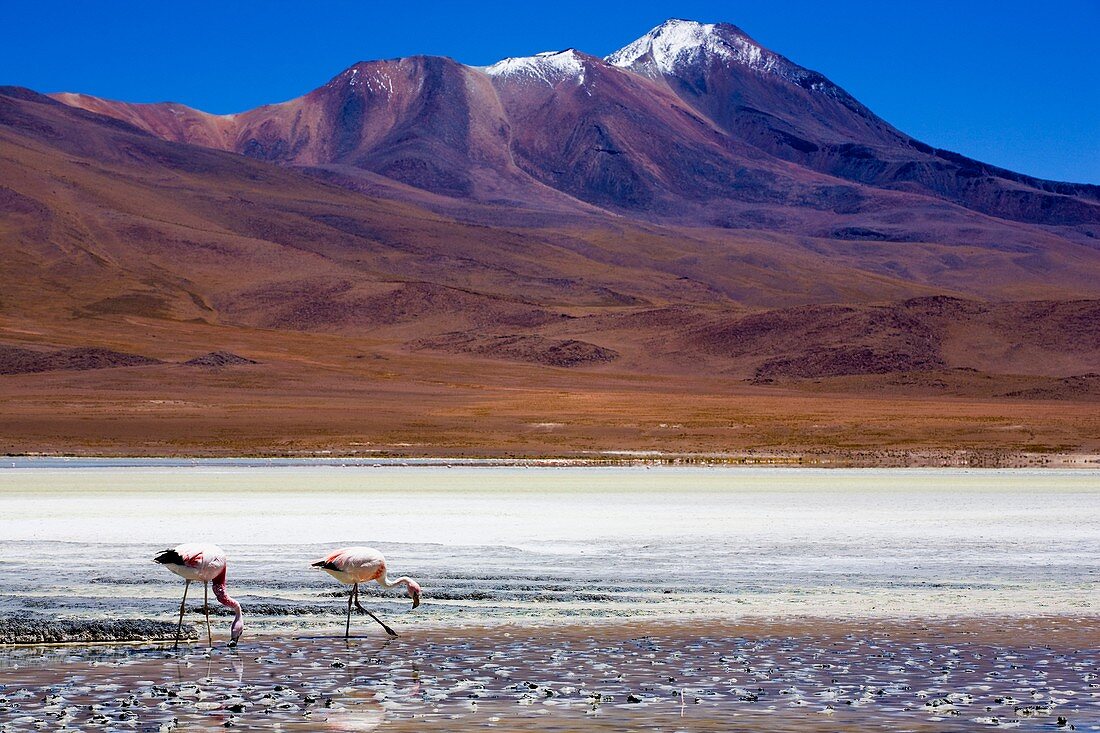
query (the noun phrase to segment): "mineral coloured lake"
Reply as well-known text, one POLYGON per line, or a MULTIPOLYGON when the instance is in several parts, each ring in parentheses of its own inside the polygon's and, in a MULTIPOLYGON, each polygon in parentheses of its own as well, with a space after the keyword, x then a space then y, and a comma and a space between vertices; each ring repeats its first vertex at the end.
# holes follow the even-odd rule
POLYGON ((0 730, 103 727, 147 730, 214 727, 353 730, 496 729, 840 729, 941 730, 976 726, 1100 729, 1100 472, 1090 470, 809 469, 629 466, 617 467, 322 461, 208 461, 7 459, 0 469, 0 617, 8 619, 175 619, 184 583, 150 560, 157 551, 184 541, 216 541, 229 554, 228 591, 244 605, 246 629, 240 648, 225 648, 229 618, 214 604, 214 650, 206 650, 200 592, 191 594, 186 622, 202 629, 201 642, 188 641, 179 652, 155 643, 122 647, 0 647, 0 730), (347 588, 309 565, 329 548, 369 544, 385 552, 392 573, 414 576, 425 589, 420 609, 396 593, 364 587, 363 602, 402 635, 389 641, 368 616, 353 617, 354 639, 342 640, 347 588))

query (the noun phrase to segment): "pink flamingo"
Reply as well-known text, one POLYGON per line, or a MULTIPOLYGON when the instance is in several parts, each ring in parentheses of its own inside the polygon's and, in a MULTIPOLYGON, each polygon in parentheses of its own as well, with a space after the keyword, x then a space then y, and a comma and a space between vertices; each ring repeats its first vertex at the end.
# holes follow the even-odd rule
POLYGON ((413 602, 414 609, 420 605, 421 587, 417 582, 405 576, 393 580, 389 579, 384 556, 378 551, 369 547, 356 546, 336 550, 323 559, 316 561, 311 565, 325 571, 344 584, 353 585, 349 596, 345 637, 349 639, 352 604, 360 611, 368 615, 381 625, 390 636, 397 637, 397 633, 372 613, 361 606, 358 597, 358 583, 375 581, 384 588, 391 588, 404 585, 413 602))
POLYGON ((163 551, 155 557, 154 561, 165 566, 174 573, 185 579, 185 587, 181 605, 175 645, 178 649, 188 588, 192 581, 202 581, 204 585, 204 608, 208 633, 208 644, 212 647, 212 636, 210 626, 208 598, 209 584, 212 580, 214 594, 219 602, 235 611, 235 617, 231 627, 231 635, 230 648, 236 645, 243 631, 243 616, 240 604, 225 592, 227 558, 225 553, 218 545, 199 543, 185 543, 163 551))

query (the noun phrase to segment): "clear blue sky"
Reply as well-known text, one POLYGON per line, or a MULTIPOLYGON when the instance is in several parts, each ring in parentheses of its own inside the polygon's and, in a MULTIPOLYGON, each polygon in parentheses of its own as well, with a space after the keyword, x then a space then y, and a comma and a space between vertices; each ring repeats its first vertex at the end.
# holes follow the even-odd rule
POLYGON ((478 66, 504 57, 571 47, 605 56, 669 17, 734 23, 768 47, 831 78, 895 126, 924 141, 1018 171, 1054 179, 1100 184, 1100 0, 926 0, 922 2, 774 0, 613 2, 556 0, 538 3, 481 1, 476 3, 271 1, 101 2, 0 0, 0 25, 6 30, 0 49, 0 84, 15 84, 43 91, 76 91, 127 101, 177 101, 215 113, 233 112, 297 96, 320 85, 355 61, 418 54, 444 55, 478 66))

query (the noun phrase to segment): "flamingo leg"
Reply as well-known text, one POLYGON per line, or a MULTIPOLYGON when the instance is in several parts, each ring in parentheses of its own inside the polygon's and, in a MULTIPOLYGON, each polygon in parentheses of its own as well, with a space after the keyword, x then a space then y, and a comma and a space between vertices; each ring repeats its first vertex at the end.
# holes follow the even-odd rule
POLYGON ((182 601, 181 601, 178 625, 174 648, 178 649, 182 627, 182 622, 184 614, 186 598, 190 582, 190 580, 185 580, 185 587, 182 601))
POLYGON ((355 606, 359 611, 367 614, 384 628, 388 635, 395 637, 399 635, 395 631, 383 622, 374 614, 365 608, 359 603, 358 592, 358 584, 356 584, 354 588, 354 594, 355 606))
POLYGON ((212 647, 212 638, 209 615, 208 595, 209 583, 208 581, 204 581, 204 609, 206 620, 206 624, 208 632, 208 647, 212 647))
POLYGON ((351 591, 349 592, 349 596, 345 634, 345 639, 350 638, 350 622, 352 605, 357 589, 357 584, 353 584, 351 591))

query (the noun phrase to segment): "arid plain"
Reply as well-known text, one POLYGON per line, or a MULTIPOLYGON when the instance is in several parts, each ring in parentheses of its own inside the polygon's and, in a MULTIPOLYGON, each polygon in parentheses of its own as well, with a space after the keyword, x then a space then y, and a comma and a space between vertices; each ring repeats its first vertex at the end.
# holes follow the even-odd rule
POLYGON ((152 356, 168 363, 116 368, 3 376, 1 444, 3 452, 90 455, 279 455, 553 457, 581 459, 707 455, 713 459, 873 465, 1063 465, 1076 459, 1049 454, 1086 454, 1100 450, 1100 401, 1085 399, 1003 398, 1004 390, 1046 390, 1054 380, 1025 376, 994 379, 967 371, 945 371, 912 377, 860 376, 761 386, 742 379, 679 374, 630 373, 611 366, 576 370, 407 351, 391 343, 305 334, 271 336, 263 332, 195 326, 184 328, 134 320, 134 332, 106 342, 118 350, 152 356), (213 344, 258 362, 221 367, 183 365, 213 344))

